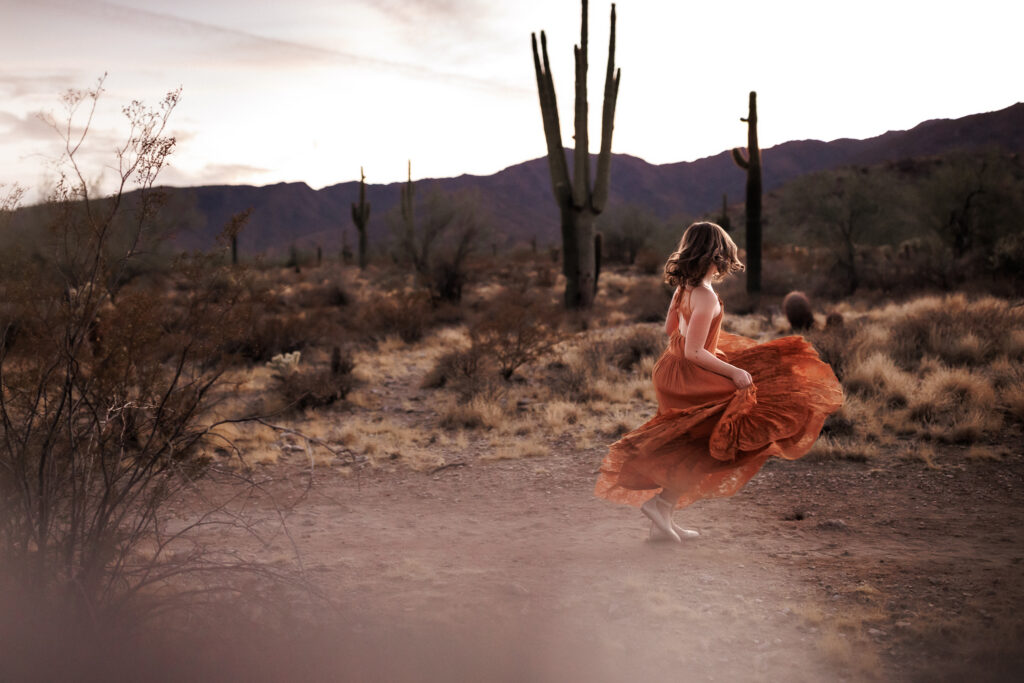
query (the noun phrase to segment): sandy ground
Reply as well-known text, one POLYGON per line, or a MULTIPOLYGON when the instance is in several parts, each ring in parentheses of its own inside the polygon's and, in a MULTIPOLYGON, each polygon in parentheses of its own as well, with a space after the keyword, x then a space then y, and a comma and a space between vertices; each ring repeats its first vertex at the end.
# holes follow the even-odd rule
MULTIPOLYGON (((300 557, 307 578, 322 590, 332 624, 316 635, 300 636, 304 654, 259 667, 256 678, 295 681, 295 659, 303 660, 306 680, 485 681, 1011 681, 1024 680, 1024 462, 1019 443, 1007 444, 1015 455, 996 460, 966 458, 964 448, 940 447, 934 462, 912 461, 886 452, 864 463, 830 459, 770 462, 736 497, 701 502, 675 514, 678 522, 702 534, 681 544, 648 541, 649 522, 636 510, 594 498, 593 487, 604 448, 581 449, 566 436, 549 457, 483 462, 474 451, 443 453, 445 462, 457 464, 435 472, 415 472, 402 466, 345 473, 330 465, 312 469, 303 450, 283 453, 276 463, 257 467, 267 490, 284 500, 305 492, 286 520, 290 536, 278 533, 262 548, 243 535, 215 538, 262 559, 300 557)), ((384 412, 414 421, 430 420, 430 394, 419 389, 413 372, 380 383, 384 412)))
MULTIPOLYGON (((1024 465, 1020 457, 930 468, 919 462, 866 463, 827 461, 772 462, 736 497, 704 502, 676 513, 677 521, 700 531, 702 537, 679 544, 647 540, 648 524, 638 511, 593 498, 592 487, 602 452, 578 450, 571 455, 519 461, 477 462, 432 473, 370 471, 347 477, 327 467, 314 470, 312 487, 287 520, 308 576, 324 590, 346 634, 333 659, 314 666, 327 680, 346 657, 348 674, 377 680, 682 681, 1017 680, 1024 670, 1019 649, 1024 628, 1024 465)), ((308 484, 309 471, 298 454, 273 466, 273 486, 299 488, 308 484)), ((280 535, 265 552, 290 553, 291 543, 280 535)))

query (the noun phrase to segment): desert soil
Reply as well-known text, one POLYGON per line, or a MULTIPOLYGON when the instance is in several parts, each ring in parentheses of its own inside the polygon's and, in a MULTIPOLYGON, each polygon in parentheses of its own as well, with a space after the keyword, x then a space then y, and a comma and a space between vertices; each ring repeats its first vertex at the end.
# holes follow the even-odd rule
MULTIPOLYGON (((259 556, 299 554, 307 576, 324 591, 324 604, 342 626, 322 637, 304 675, 331 680, 674 681, 1021 680, 1024 613, 1024 457, 1020 453, 998 460, 968 460, 958 448, 941 449, 934 463, 883 456, 863 462, 828 460, 772 461, 735 497, 702 502, 676 513, 677 522, 702 534, 681 544, 648 541, 648 523, 638 510, 598 500, 592 492, 603 449, 582 450, 567 437, 549 458, 481 462, 473 451, 443 454, 450 466, 435 472, 416 472, 400 466, 345 474, 330 466, 313 468, 311 486, 286 520, 290 535, 277 534, 267 546, 255 549, 250 538, 222 538, 259 556)), ((297 450, 262 468, 267 489, 287 496, 306 489, 311 475, 306 454, 297 450)), ((384 385, 409 421, 428 418, 430 395, 410 381, 384 385), (423 406, 422 414, 399 406, 399 395, 423 406)))

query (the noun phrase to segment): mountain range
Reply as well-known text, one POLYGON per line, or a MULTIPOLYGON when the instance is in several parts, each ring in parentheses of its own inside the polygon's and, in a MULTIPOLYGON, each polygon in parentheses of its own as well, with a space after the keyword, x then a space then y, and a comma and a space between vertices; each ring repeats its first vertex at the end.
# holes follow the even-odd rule
MULTIPOLYGON (((265 186, 209 186, 165 189, 171 194, 171 206, 178 207, 176 246, 189 249, 212 249, 216 236, 232 215, 250 207, 254 210, 238 241, 241 252, 281 252, 293 244, 305 249, 318 244, 328 251, 340 248, 343 229, 354 249, 356 234, 350 215, 350 204, 359 198, 357 180, 314 190, 304 183, 282 183, 265 186)), ((1024 102, 1000 110, 953 119, 928 120, 907 131, 892 131, 866 140, 840 139, 828 142, 813 140, 792 141, 762 150, 765 192, 769 192, 802 175, 849 165, 866 165, 941 154, 957 150, 996 148, 1011 152, 1024 152, 1024 102)), ((633 203, 663 218, 678 216, 684 219, 718 212, 724 194, 737 203, 743 198, 745 174, 732 163, 728 150, 719 154, 693 161, 655 165, 628 154, 613 154, 609 207, 633 203)), ((486 213, 491 231, 499 241, 553 243, 559 239, 559 213, 552 197, 547 160, 543 157, 515 165, 489 176, 462 175, 458 177, 415 181, 418 200, 435 190, 448 193, 470 190, 486 213)), ((371 245, 387 237, 386 213, 398 204, 401 183, 366 185, 367 200, 373 205, 369 227, 371 245)))

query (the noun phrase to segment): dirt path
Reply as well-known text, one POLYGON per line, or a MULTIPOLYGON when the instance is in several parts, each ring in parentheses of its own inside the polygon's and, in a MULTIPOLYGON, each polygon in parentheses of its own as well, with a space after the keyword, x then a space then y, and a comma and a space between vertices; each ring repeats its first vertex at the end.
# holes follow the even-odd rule
POLYGON ((645 541, 648 526, 637 511, 595 499, 591 494, 598 453, 582 453, 529 461, 477 463, 432 474, 367 472, 356 479, 321 470, 308 499, 288 520, 309 572, 337 603, 345 621, 361 635, 358 655, 368 670, 421 681, 483 675, 489 680, 686 680, 699 681, 958 680, 957 672, 982 680, 1012 680, 1021 662, 1014 653, 1022 630, 1024 537, 1021 463, 975 463, 964 469, 930 470, 911 462, 878 469, 863 463, 805 462, 771 464, 737 497, 700 504, 676 514, 679 521, 699 529, 702 537, 681 545, 645 541))
MULTIPOLYGON (((961 449, 940 450, 937 466, 885 455, 869 462, 825 460, 770 463, 737 497, 700 503, 677 513, 677 520, 703 534, 681 545, 646 541, 648 524, 637 510, 598 500, 591 494, 603 449, 582 449, 567 439, 547 458, 482 462, 472 448, 443 454, 450 467, 431 474, 398 468, 345 475, 331 467, 316 467, 312 488, 286 520, 295 544, 279 534, 269 547, 254 548, 243 538, 218 539, 251 550, 254 558, 287 557, 297 548, 309 577, 329 596, 335 625, 316 636, 303 636, 306 679, 416 681, 576 681, 671 680, 675 681, 1020 680, 1024 631, 1024 456, 967 462, 961 449)), ((399 371, 373 389, 381 403, 362 409, 423 427, 433 419, 429 394, 418 389, 418 374, 399 371)), ((303 451, 291 451, 264 470, 285 495, 308 484, 308 461, 303 451)), ((264 680, 281 678, 264 668, 264 680)))

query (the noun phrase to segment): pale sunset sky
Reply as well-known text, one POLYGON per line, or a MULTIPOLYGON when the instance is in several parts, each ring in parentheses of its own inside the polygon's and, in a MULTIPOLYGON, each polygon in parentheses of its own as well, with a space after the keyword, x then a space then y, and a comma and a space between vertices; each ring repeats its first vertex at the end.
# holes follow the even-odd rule
MULTIPOLYGON (((104 72, 109 73, 83 160, 91 181, 102 184, 103 165, 113 163, 112 148, 128 132, 120 108, 135 98, 155 104, 168 90, 182 86, 182 97, 169 126, 179 142, 161 182, 173 185, 305 182, 316 188, 358 178, 360 165, 372 184, 404 179, 409 158, 415 178, 491 173, 546 153, 529 42, 531 31, 546 30, 566 146, 572 146, 573 46, 579 39, 580 0, 117 0, 0 0, 0 183, 20 183, 35 199, 53 180, 52 160, 60 155, 59 138, 37 118, 40 111, 61 115, 59 96, 65 89, 91 87, 104 72)), ((623 73, 612 149, 658 163, 692 160, 745 144, 747 92, 758 90, 761 147, 796 139, 865 138, 935 118, 951 118, 1004 108, 1024 98, 1018 42, 1024 3, 1001 0, 866 0, 840 3, 823 0, 619 0, 616 60, 623 73)), ((598 150, 610 2, 590 2, 590 102, 591 152, 598 150)))

